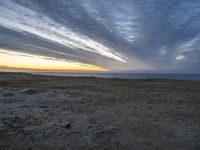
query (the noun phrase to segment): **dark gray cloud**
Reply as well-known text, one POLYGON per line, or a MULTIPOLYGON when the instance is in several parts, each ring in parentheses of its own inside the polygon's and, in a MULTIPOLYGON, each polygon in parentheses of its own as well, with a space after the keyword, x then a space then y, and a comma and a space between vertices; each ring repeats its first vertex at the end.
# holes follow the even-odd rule
POLYGON ((0 48, 3 49, 18 51, 61 59, 100 66, 113 70, 143 70, 148 69, 165 70, 183 70, 187 72, 193 71, 200 72, 199 66, 200 64, 200 0, 119 0, 102 0, 100 1, 88 0, 0 0, 0 48))

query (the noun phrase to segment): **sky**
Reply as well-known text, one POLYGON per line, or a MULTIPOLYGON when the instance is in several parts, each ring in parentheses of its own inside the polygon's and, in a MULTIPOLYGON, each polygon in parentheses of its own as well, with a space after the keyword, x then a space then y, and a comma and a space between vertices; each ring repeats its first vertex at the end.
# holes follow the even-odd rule
POLYGON ((169 72, 193 72, 200 73, 200 0, 99 0, 101 1, 93 0, 0 0, 0 69, 9 69, 14 68, 42 70, 65 71, 130 71, 138 72, 142 71, 169 72))

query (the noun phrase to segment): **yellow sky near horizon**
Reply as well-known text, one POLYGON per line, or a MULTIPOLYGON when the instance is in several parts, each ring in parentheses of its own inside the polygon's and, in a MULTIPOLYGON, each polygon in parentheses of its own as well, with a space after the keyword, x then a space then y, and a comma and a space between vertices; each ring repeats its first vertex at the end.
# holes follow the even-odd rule
POLYGON ((107 71, 104 68, 92 65, 84 64, 76 62, 69 62, 64 60, 60 60, 50 57, 46 57, 19 52, 10 51, 6 50, 0 49, 0 66, 4 66, 13 68, 26 69, 38 70, 51 71, 107 71))

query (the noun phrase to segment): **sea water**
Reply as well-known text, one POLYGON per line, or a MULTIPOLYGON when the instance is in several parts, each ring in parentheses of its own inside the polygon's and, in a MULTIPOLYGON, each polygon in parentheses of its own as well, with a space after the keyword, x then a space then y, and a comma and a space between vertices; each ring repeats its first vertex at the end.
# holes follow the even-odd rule
POLYGON ((47 75, 61 76, 86 77, 91 77, 108 78, 117 78, 134 79, 168 79, 185 80, 200 80, 200 74, 185 74, 165 73, 81 73, 57 72, 37 72, 32 74, 36 74, 47 75))

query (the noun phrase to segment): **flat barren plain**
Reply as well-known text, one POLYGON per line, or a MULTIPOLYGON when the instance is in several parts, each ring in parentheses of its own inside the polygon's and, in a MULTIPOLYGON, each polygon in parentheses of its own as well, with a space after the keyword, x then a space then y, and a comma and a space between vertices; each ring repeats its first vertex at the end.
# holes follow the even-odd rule
POLYGON ((90 77, 63 77, 34 75, 21 73, 2 73, 0 75, 0 149, 5 150, 102 150, 200 150, 200 81, 166 80, 151 79, 141 80, 115 79, 106 79, 90 77))

